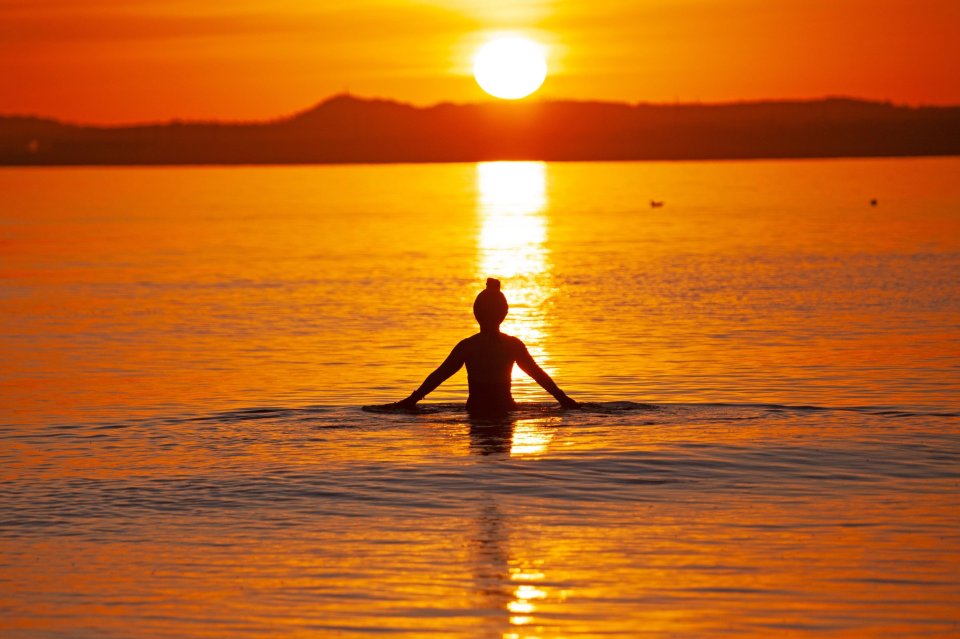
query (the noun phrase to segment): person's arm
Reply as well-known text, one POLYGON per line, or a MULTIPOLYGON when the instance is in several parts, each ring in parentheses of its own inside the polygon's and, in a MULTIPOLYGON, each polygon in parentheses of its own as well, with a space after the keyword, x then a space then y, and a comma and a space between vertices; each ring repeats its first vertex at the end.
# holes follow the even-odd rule
POLYGON ((565 408, 580 408, 580 404, 566 395, 557 385, 547 373, 536 363, 522 342, 519 345, 519 350, 516 361, 519 367, 549 393, 565 408))
POLYGON ((419 388, 406 398, 393 406, 403 408, 412 408, 427 395, 434 390, 443 382, 457 372, 465 363, 463 342, 457 344, 441 365, 426 378, 419 388))

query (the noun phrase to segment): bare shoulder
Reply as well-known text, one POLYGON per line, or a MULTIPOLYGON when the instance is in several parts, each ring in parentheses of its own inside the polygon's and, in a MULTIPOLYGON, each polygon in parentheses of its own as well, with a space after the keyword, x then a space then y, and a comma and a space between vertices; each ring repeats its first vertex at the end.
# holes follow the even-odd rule
POLYGON ((511 349, 516 352, 525 352, 526 348, 525 344, 517 337, 505 334, 502 334, 503 339, 506 344, 508 344, 511 349))
POLYGON ((480 339, 480 334, 478 333, 463 339, 456 345, 455 349, 458 350, 467 351, 475 347, 480 339))

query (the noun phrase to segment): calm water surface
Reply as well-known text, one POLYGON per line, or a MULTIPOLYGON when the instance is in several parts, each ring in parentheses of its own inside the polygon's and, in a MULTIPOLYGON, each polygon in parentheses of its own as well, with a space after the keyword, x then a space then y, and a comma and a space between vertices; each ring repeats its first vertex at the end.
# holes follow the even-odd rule
POLYGON ((801 162, 540 164, 247 168, 1 170, 0 189, 0 631, 3 637, 451 636, 512 638, 629 636, 960 637, 960 159, 801 162), (504 423, 470 422, 463 413, 464 373, 442 386, 416 415, 365 414, 359 406, 405 397, 474 325, 469 306, 487 276, 499 276, 513 308, 503 330, 517 335, 570 395, 591 404, 582 412, 562 412, 519 373, 514 388, 524 408, 504 423))

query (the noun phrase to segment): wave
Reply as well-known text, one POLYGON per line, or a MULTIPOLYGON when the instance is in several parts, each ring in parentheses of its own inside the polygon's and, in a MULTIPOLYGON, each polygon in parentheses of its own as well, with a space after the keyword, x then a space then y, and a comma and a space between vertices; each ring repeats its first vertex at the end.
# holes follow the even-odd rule
MULTIPOLYGON (((312 422, 323 429, 369 427, 384 423, 383 419, 431 419, 445 422, 469 419, 463 402, 420 403, 414 410, 400 410, 380 405, 374 406, 322 404, 289 407, 281 406, 262 406, 244 407, 222 411, 141 417, 135 419, 54 424, 40 430, 13 426, 0 426, 0 439, 19 439, 38 437, 69 437, 84 432, 86 437, 108 436, 109 432, 139 427, 162 427, 189 424, 201 425, 280 422, 312 422)), ((828 406, 757 403, 706 402, 700 403, 649 403, 624 400, 582 403, 580 410, 564 409, 554 402, 523 402, 505 418, 514 421, 542 418, 561 418, 565 424, 592 423, 632 416, 643 416, 648 424, 689 420, 717 422, 729 422, 804 415, 856 414, 877 419, 908 419, 913 418, 951 420, 960 418, 960 412, 889 406, 828 406)))
MULTIPOLYGON (((758 403, 705 402, 701 403, 650 403, 622 400, 624 401, 585 402, 578 411, 565 409, 553 402, 522 402, 508 417, 519 419, 559 416, 575 421, 579 415, 588 418, 600 416, 625 416, 633 414, 662 415, 683 413, 708 418, 713 417, 730 420, 759 418, 783 414, 852 413, 885 418, 960 418, 960 412, 919 410, 887 406, 829 406, 758 403)), ((297 407, 249 407, 172 420, 179 423, 184 421, 203 422, 241 422, 261 420, 283 420, 327 417, 339 420, 362 413, 381 415, 463 418, 467 416, 464 402, 420 403, 415 409, 398 409, 380 405, 313 405, 297 407)))

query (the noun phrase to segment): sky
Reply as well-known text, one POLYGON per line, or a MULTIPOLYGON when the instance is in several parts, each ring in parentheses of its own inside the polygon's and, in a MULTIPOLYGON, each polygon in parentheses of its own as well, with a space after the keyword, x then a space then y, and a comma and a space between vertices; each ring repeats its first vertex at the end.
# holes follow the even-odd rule
POLYGON ((340 92, 420 104, 489 101, 471 77, 473 50, 494 34, 509 33, 531 37, 547 47, 550 75, 535 99, 607 100, 629 102, 723 102, 762 99, 808 99, 837 95, 915 104, 960 104, 960 0, 230 0, 0 0, 0 113, 37 115, 84 123, 123 123, 179 119, 263 120, 292 114, 340 92))

